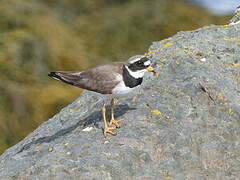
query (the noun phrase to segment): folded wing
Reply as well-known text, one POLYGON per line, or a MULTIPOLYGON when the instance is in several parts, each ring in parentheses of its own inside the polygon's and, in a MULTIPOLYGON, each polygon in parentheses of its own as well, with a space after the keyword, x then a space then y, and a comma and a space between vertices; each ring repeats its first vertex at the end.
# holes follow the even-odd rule
POLYGON ((111 63, 99 66, 96 67, 83 72, 66 72, 62 71, 56 72, 50 72, 48 75, 53 78, 64 82, 68 84, 92 91, 93 91, 104 94, 110 94, 112 93, 112 89, 121 81, 121 78, 119 78, 122 73, 122 68, 124 63, 120 62, 115 62, 117 63, 111 63))

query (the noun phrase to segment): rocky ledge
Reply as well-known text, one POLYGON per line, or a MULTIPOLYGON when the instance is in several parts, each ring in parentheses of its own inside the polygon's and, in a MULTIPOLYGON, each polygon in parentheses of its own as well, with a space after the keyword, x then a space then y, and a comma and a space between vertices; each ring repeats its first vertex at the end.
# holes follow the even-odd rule
POLYGON ((157 71, 156 75, 149 74, 145 77, 143 87, 137 92, 127 97, 120 99, 115 109, 118 118, 124 118, 121 128, 117 129, 118 136, 109 135, 105 138, 102 133, 101 103, 97 94, 85 91, 79 98, 52 118, 40 126, 23 140, 3 153, 0 158, 0 179, 105 179, 215 179, 240 179, 240 24, 235 25, 217 26, 212 25, 188 32, 180 32, 168 39, 153 43, 148 52, 157 71))

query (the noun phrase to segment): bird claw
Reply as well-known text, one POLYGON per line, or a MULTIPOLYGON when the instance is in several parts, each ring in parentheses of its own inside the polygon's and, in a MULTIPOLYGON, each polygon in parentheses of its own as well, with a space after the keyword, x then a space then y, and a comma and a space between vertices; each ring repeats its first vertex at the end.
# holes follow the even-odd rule
POLYGON ((107 133, 108 133, 114 136, 118 135, 116 134, 118 133, 111 131, 117 128, 115 127, 105 127, 103 130, 103 131, 105 138, 107 133))
POLYGON ((120 128, 119 121, 120 123, 123 119, 122 117, 121 119, 115 120, 116 119, 111 119, 110 124, 109 122, 110 127, 111 125, 115 125, 116 128, 120 128))

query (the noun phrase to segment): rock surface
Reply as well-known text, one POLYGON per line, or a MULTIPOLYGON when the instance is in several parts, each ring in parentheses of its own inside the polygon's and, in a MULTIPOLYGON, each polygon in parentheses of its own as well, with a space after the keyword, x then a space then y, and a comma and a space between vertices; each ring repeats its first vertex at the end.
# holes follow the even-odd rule
POLYGON ((154 76, 150 73, 145 77, 143 87, 137 92, 119 100, 118 104, 115 109, 118 118, 124 118, 121 128, 117 129, 118 136, 107 136, 106 138, 102 135, 101 103, 97 94, 85 91, 78 99, 51 119, 44 123, 22 141, 7 150, 0 158, 0 179, 93 179, 204 179, 240 179, 240 24, 229 26, 209 26, 189 32, 180 32, 168 39, 153 43, 150 48, 148 54, 152 56, 152 61, 158 74, 154 76))

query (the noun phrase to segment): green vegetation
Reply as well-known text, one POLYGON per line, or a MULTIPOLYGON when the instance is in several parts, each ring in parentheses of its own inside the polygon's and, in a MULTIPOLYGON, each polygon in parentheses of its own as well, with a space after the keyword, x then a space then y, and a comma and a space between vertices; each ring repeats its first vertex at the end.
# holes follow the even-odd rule
POLYGON ((36 1, 26 0, 1 0, 0 5, 0 111, 0 153, 8 147, 14 144, 29 133, 40 124, 45 121, 69 103, 80 94, 81 90, 52 80, 47 77, 48 71, 61 70, 74 70, 79 71, 101 63, 116 60, 124 60, 133 55, 145 53, 151 42, 163 39, 172 35, 181 30, 189 30, 213 23, 216 24, 222 24, 226 23, 229 17, 217 17, 210 14, 205 10, 181 0, 90 0, 40 0, 36 1))

